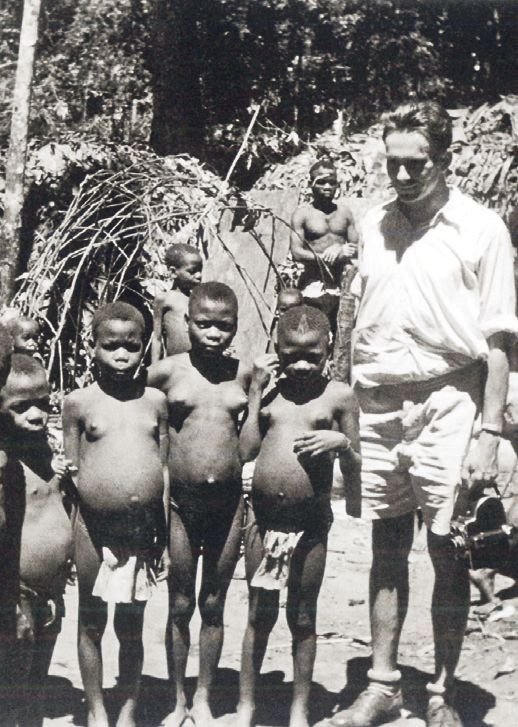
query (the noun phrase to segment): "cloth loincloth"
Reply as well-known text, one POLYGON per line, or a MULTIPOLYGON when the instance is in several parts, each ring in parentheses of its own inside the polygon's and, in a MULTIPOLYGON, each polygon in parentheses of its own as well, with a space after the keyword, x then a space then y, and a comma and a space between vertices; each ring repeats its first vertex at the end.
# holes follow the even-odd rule
POLYGON ((271 530, 267 530, 263 540, 263 558, 251 582, 251 586, 268 590, 280 590, 286 586, 288 581, 291 561, 296 546, 305 531, 291 532, 283 532, 271 530))
POLYGON ((156 576, 149 559, 140 553, 124 548, 113 549, 103 546, 102 551, 103 559, 91 595, 101 598, 104 602, 125 603, 132 603, 136 601, 147 601, 151 594, 152 586, 156 584, 156 576))

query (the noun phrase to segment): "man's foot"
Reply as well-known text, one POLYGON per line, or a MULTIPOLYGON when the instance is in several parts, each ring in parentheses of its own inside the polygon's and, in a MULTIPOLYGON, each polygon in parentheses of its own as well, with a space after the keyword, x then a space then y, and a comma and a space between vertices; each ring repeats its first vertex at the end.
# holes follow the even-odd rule
POLYGON ((351 706, 347 709, 336 713, 329 722, 330 727, 372 727, 392 721, 400 717, 402 705, 402 696, 399 690, 392 695, 387 695, 370 685, 366 690, 362 692, 351 706))
POLYGON ((296 714, 290 714, 289 727, 309 727, 309 722, 306 715, 297 712, 296 714))
POLYGON ((96 711, 93 710, 88 712, 87 719, 87 727, 109 727, 109 723, 107 714, 103 708, 96 711))
POLYGON ((196 727, 210 727, 215 722, 208 702, 204 701, 199 701, 194 703, 189 713, 189 717, 196 727))
POLYGON ((462 722, 455 708, 440 696, 432 696, 429 701, 426 714, 426 727, 462 727, 462 722))

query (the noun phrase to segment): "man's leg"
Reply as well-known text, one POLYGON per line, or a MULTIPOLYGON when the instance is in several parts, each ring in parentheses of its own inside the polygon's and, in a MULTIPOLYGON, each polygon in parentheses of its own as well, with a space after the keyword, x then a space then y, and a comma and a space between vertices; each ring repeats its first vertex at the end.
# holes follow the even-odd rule
POLYGON ((432 618, 435 647, 435 680, 427 686, 431 697, 427 718, 427 724, 447 727, 461 724, 457 714, 451 704, 455 673, 459 659, 468 616, 470 591, 468 564, 464 559, 454 559, 453 549, 448 536, 440 536, 428 531, 428 546, 435 572, 435 581, 432 602, 432 618))
POLYGON ((372 538, 373 558, 370 577, 370 611, 373 657, 373 665, 369 673, 369 686, 348 709, 335 715, 330 723, 336 727, 369 727, 399 716, 401 699, 399 688, 400 674, 396 667, 399 641, 408 606, 409 581, 408 576, 408 558, 413 539, 414 523, 414 512, 398 517, 381 519, 373 522, 372 538))

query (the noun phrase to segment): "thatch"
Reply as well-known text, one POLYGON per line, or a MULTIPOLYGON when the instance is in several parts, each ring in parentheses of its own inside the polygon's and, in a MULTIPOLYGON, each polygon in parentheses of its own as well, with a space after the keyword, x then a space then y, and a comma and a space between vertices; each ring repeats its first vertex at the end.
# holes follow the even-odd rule
MULTIPOLYGON (((48 368, 61 388, 67 388, 82 382, 88 371, 89 360, 87 342, 91 315, 99 305, 120 298, 125 298, 147 312, 154 296, 164 285, 169 275, 163 263, 164 252, 172 242, 189 241, 202 245, 208 229, 216 223, 230 200, 230 191, 226 185, 194 159, 184 155, 161 158, 149 152, 131 151, 131 155, 103 156, 90 148, 89 153, 102 168, 87 174, 75 190, 70 204, 36 229, 36 235, 27 273, 23 275, 12 305, 44 322, 48 368)), ((70 165, 78 163, 78 154, 72 155, 69 148, 54 145, 38 155, 37 164, 44 165, 44 183, 62 186, 70 183, 67 175, 70 165)), ((83 147, 82 161, 89 158, 83 147)))

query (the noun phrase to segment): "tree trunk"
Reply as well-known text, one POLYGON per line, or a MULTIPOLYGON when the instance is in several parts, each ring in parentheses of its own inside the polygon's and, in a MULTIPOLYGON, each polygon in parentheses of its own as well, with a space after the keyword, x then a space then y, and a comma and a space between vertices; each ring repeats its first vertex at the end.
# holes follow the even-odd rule
POLYGON ((199 19, 203 11, 204 3, 199 0, 155 0, 153 30, 154 38, 153 85, 154 107, 150 144, 158 154, 189 153, 199 158, 203 157, 205 126, 202 100, 200 59, 203 45, 199 36, 199 19))
POLYGON ((20 244, 21 217, 24 199, 24 181, 28 135, 28 127, 35 51, 38 38, 38 28, 41 0, 24 0, 23 16, 20 34, 19 49, 14 92, 9 149, 6 164, 6 185, 4 199, 4 217, 0 239, 0 306, 8 303, 13 295, 20 244))

